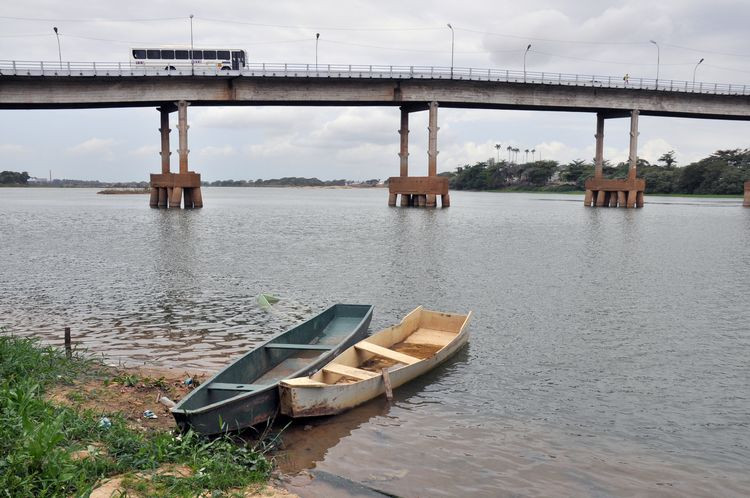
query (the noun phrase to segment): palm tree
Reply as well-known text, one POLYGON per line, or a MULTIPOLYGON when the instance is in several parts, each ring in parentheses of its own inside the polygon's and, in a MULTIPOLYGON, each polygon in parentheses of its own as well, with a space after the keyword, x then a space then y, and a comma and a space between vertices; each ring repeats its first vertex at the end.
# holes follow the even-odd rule
POLYGON ((511 154, 512 148, 509 144, 506 149, 508 153, 508 162, 512 161, 511 160, 511 154))
POLYGON ((497 151, 497 161, 499 164, 499 155, 501 147, 501 145, 502 144, 498 143, 494 145, 497 151))
POLYGON ((535 161, 534 157, 535 159, 534 153, 535 155, 535 149, 531 149, 532 157, 532 162, 535 161))
POLYGON ((525 149, 525 162, 528 163, 528 157, 529 149, 525 149))
POLYGON ((520 152, 520 148, 515 148, 514 150, 515 154, 515 158, 516 164, 518 161, 518 155, 520 152))

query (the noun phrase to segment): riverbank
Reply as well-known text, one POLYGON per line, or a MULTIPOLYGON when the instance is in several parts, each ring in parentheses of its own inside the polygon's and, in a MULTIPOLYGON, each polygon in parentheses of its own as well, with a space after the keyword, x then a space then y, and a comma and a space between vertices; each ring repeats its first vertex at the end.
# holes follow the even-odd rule
MULTIPOLYGON (((538 194, 571 195, 578 195, 583 196, 586 192, 579 190, 562 190, 534 189, 511 188, 505 189, 486 190, 485 192, 500 193, 515 193, 538 194)), ((710 199, 714 198, 739 199, 743 199, 743 194, 691 194, 669 193, 648 193, 645 197, 653 196, 657 197, 690 198, 701 198, 710 199)))
POLYGON ((267 454, 273 445, 262 437, 251 444, 230 436, 207 440, 190 433, 180 435, 173 432, 174 422, 168 408, 156 400, 162 396, 177 400, 206 377, 176 370, 140 370, 109 367, 99 361, 76 354, 69 358, 61 351, 51 347, 42 347, 34 340, 11 337, 0 330, 0 453, 7 456, 0 468, 0 489, 13 496, 41 495, 92 496, 191 496, 228 493, 243 496, 291 496, 288 492, 269 486, 272 464, 267 454))
POLYGON ((107 189, 97 192, 97 194, 108 195, 134 194, 150 194, 150 188, 128 189, 129 188, 122 189, 116 188, 114 189, 107 189))

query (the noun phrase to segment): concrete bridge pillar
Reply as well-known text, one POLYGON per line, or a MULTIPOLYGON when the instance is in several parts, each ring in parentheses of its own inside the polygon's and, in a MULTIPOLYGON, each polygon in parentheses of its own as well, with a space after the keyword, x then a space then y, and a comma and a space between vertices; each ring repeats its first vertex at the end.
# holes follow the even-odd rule
POLYGON ((746 181, 744 185, 744 197, 743 206, 746 207, 750 207, 750 181, 746 181))
POLYGON ((433 100, 432 102, 401 107, 400 150, 400 176, 389 178, 389 206, 396 206, 398 196, 401 196, 401 206, 414 206, 435 207, 437 203, 437 195, 441 196, 442 206, 447 208, 450 204, 447 178, 437 176, 437 133, 439 129, 437 116, 438 102, 433 100), (409 112, 428 110, 428 177, 409 177, 408 172, 408 158, 409 112))
MULTIPOLYGON (((607 116, 603 113, 597 113, 596 152, 594 177, 587 180, 585 184, 584 206, 606 207, 643 207, 644 201, 645 180, 637 178, 637 152, 638 124, 639 111, 635 109, 628 114, 631 120, 630 133, 629 164, 628 178, 624 180, 616 179, 604 179, 603 174, 603 151, 604 121, 607 116)), ((609 117, 624 117, 621 115, 609 117)))
MULTIPOLYGON (((428 133, 428 177, 437 177, 437 157, 438 153, 437 146, 437 133, 439 129, 438 124, 438 104, 436 101, 432 101, 429 106, 428 133)), ((436 195, 429 192, 426 196, 426 207, 436 207, 436 195)))
MULTIPOLYGON (((400 177, 408 177, 408 165, 409 119, 409 110, 403 106, 400 108, 401 114, 401 126, 399 131, 400 137, 400 150, 399 154, 400 160, 400 177)), ((406 207, 410 205, 411 200, 411 196, 407 194, 401 194, 401 206, 406 207)), ((394 206, 395 204, 395 197, 394 199, 394 206)))
POLYGON ((188 141, 187 132, 189 127, 187 123, 187 112, 188 102, 180 101, 175 104, 166 105, 159 108, 161 120, 161 154, 162 170, 161 174, 151 174, 151 193, 150 206, 155 207, 180 208, 183 203, 185 208, 199 208, 203 206, 200 188, 200 175, 188 170, 188 141), (170 169, 169 122, 169 112, 178 112, 179 153, 179 173, 171 173, 170 169))

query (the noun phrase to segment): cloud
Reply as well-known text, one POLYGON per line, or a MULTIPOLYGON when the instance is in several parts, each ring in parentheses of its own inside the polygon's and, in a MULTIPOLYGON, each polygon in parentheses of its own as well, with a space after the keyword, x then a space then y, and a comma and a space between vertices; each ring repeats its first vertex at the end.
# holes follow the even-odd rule
POLYGON ((68 148, 67 151, 70 154, 80 156, 95 156, 108 161, 115 159, 114 147, 118 142, 113 139, 91 138, 83 142, 68 148))
POLYGON ((15 144, 0 144, 0 156, 13 157, 19 157, 26 154, 29 150, 27 148, 21 145, 15 144))
POLYGON ((160 147, 156 145, 146 145, 139 147, 128 152, 130 155, 140 157, 146 157, 159 156, 160 151, 160 147))
POLYGON ((237 151, 234 146, 230 145, 223 146, 210 146, 204 147, 197 151, 198 155, 205 157, 226 157, 233 156, 237 155, 237 151))

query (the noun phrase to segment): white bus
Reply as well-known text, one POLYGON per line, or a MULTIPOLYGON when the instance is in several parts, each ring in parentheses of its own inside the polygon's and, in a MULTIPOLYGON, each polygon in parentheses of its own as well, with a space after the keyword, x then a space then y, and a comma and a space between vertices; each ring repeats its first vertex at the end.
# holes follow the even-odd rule
POLYGON ((173 70, 178 66, 184 67, 188 66, 214 68, 221 70, 240 70, 244 68, 246 63, 246 51, 239 49, 193 49, 181 47, 163 48, 134 48, 130 50, 130 57, 133 64, 159 67, 168 70, 173 70))

